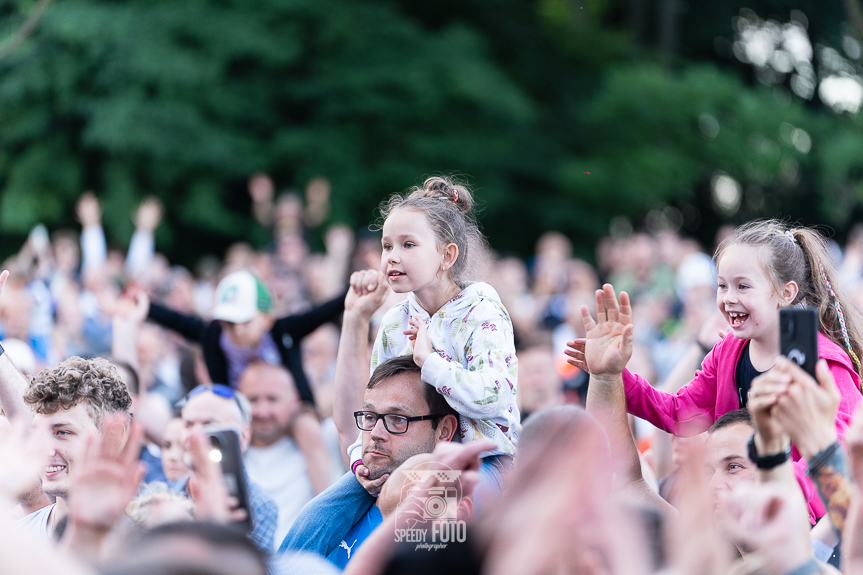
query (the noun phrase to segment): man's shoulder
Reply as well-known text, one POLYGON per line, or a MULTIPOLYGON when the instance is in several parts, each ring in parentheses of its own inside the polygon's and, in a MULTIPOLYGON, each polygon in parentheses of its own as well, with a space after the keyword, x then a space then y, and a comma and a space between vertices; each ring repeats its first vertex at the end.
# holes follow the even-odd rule
POLYGON ((47 518, 56 506, 56 502, 55 504, 50 504, 21 518, 17 521, 19 524, 32 523, 37 523, 41 521, 47 521, 47 518))
POLYGON ((16 523, 19 528, 47 541, 50 537, 48 530, 48 525, 51 514, 57 504, 50 504, 17 520, 16 523))

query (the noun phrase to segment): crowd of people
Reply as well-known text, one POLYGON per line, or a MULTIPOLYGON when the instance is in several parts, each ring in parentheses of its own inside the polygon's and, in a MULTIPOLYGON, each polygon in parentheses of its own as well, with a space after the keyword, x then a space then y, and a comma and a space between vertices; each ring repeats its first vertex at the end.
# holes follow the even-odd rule
POLYGON ((813 229, 772 220, 721 229, 711 247, 683 236, 666 219, 644 231, 616 230, 596 245, 595 266, 576 256, 565 234, 546 232, 529 259, 493 252, 473 216, 473 195, 467 185, 439 176, 383 202, 368 231, 328 226, 330 188, 325 178, 311 181, 304 192, 279 192, 270 178, 260 173, 249 180, 252 216, 272 237, 264 248, 233 244, 222 259, 203 257, 194 271, 172 264, 157 249, 163 207, 152 197, 143 201, 132 216, 135 230, 128 247, 107 245, 98 196, 85 192, 75 207, 81 230, 35 230, 1 268, 0 326, 0 572, 5 573, 457 573, 763 574, 863 573, 863 416, 859 415, 863 350, 863 227, 840 247, 813 229), (779 309, 814 308, 819 321, 816 377, 779 354, 779 309), (324 238, 322 253, 310 250, 313 237, 324 238))

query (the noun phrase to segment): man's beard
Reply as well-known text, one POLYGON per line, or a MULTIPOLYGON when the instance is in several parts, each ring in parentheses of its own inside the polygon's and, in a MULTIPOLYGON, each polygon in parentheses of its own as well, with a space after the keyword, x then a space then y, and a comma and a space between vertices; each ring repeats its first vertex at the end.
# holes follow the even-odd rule
POLYGON ((427 443, 407 445, 397 453, 392 453, 377 443, 372 443, 366 451, 377 451, 385 454, 389 454, 389 460, 385 463, 379 465, 369 469, 369 480, 376 480, 386 474, 390 474, 412 456, 419 454, 432 453, 435 443, 433 437, 429 437, 427 443))

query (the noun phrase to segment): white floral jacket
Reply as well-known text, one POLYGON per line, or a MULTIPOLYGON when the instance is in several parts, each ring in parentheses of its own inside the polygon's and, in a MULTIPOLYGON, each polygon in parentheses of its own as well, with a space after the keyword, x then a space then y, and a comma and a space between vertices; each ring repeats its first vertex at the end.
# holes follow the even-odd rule
MULTIPOLYGON (((418 304, 411 292, 407 299, 389 310, 384 316, 372 350, 371 373, 382 362, 394 357, 413 354, 411 343, 403 331, 409 328, 409 318, 413 315, 425 321, 429 337, 435 352, 425 360, 421 373, 422 380, 436 388, 460 415, 459 440, 463 442, 490 439, 496 443, 497 448, 482 455, 513 454, 521 425, 516 400, 518 366, 515 352, 512 322, 496 291, 486 283, 475 281, 431 316, 418 304)), ((354 444, 348 449, 352 462, 361 458, 361 444, 354 444)))

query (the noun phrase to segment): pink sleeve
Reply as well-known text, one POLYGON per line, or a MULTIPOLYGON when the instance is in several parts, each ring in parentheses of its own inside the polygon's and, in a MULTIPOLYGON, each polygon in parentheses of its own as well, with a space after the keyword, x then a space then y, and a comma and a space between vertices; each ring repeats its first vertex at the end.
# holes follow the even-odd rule
POLYGON ((625 370, 623 376, 628 412, 651 423, 657 427, 675 435, 684 436, 696 435, 708 429, 715 422, 717 387, 716 368, 714 358, 716 347, 704 359, 701 370, 696 371, 694 379, 675 394, 671 394, 656 389, 642 377, 625 370))
POLYGON ((859 378, 844 365, 840 362, 828 360, 828 365, 839 389, 841 397, 836 419, 836 427, 839 438, 844 441, 844 437, 848 429, 850 422, 858 407, 863 397, 859 388, 859 378))

